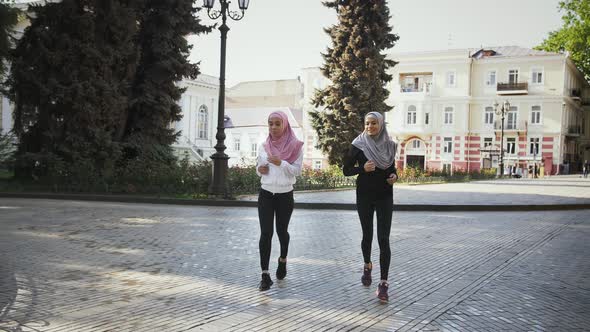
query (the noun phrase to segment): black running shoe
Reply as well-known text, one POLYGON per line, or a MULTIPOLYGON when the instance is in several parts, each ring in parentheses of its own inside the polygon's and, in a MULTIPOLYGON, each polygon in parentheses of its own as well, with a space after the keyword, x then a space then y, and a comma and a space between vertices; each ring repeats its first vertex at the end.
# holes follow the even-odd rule
POLYGON ((369 268, 365 266, 363 272, 363 274, 361 278, 361 281, 364 286, 370 286, 372 282, 371 271, 372 273, 372 266, 371 264, 371 268, 369 268))
POLYGON ((268 273, 262 273, 261 281, 259 285, 259 290, 261 291, 265 291, 269 289, 273 283, 268 273))
POLYGON ((377 296, 382 303, 387 303, 389 298, 388 293, 388 286, 389 286, 387 282, 381 282, 378 287, 377 291, 376 292, 377 296))
POLYGON ((276 272, 276 276, 278 280, 281 280, 285 278, 287 273, 286 265, 286 261, 282 262, 280 258, 279 258, 278 262, 278 266, 276 272))

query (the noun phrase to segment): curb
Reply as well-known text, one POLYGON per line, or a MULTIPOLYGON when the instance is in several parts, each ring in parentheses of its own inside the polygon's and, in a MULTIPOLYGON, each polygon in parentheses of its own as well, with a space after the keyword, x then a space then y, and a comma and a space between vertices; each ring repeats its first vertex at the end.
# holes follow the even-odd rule
MULTIPOLYGON (((218 199, 220 200, 164 198, 140 196, 118 195, 71 194, 35 193, 16 193, 0 192, 0 198, 50 199, 67 200, 109 202, 138 203, 201 206, 230 207, 257 207, 257 201, 252 201, 218 199)), ((575 203, 569 204, 527 205, 464 205, 410 204, 394 204, 394 211, 444 211, 487 212, 510 211, 544 211, 567 210, 579 210, 590 209, 590 203, 575 203)), ((356 204, 348 203, 323 203, 295 202, 295 208, 302 209, 335 210, 356 210, 356 204)))

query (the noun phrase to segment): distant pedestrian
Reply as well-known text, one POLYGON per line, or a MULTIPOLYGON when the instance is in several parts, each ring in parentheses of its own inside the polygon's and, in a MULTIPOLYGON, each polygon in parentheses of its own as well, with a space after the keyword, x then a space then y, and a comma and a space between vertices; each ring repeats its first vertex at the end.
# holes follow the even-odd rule
POLYGON ((351 147, 344 159, 343 172, 346 176, 358 175, 356 182, 356 204, 362 230, 361 248, 364 261, 364 266, 361 281, 364 286, 370 286, 372 282, 371 272, 373 267, 371 259, 371 250, 373 235, 373 216, 376 211, 377 217, 377 237, 380 250, 380 280, 377 290, 377 297, 383 302, 388 302, 388 276, 391 257, 391 251, 389 242, 393 208, 393 190, 392 185, 398 180, 394 161, 397 145, 389 136, 385 127, 383 115, 377 112, 370 112, 365 117, 365 131, 354 139, 351 147))
POLYGON ((584 178, 587 178, 588 174, 590 171, 590 164, 587 159, 586 161, 585 159, 583 167, 583 174, 584 178))
POLYGON ((265 141, 259 145, 256 170, 261 179, 261 187, 258 200, 259 223, 261 232, 259 241, 260 261, 262 272, 261 281, 258 288, 262 291, 268 290, 273 283, 269 271, 269 265, 274 225, 276 220, 276 230, 280 244, 280 255, 276 272, 276 277, 280 280, 286 277, 287 271, 286 267, 289 241, 288 227, 294 206, 293 191, 293 186, 296 181, 296 176, 301 174, 303 153, 302 148, 303 142, 298 140, 289 123, 287 115, 281 111, 277 111, 270 114, 268 118, 268 125, 269 133, 265 141))

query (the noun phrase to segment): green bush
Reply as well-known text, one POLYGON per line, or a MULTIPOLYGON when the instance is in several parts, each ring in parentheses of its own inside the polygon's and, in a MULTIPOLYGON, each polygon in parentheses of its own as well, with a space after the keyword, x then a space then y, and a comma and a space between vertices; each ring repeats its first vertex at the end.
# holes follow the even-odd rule
POLYGON ((257 175, 255 166, 234 166, 228 169, 228 184, 229 190, 232 196, 243 194, 255 193, 260 186, 260 177, 257 175))

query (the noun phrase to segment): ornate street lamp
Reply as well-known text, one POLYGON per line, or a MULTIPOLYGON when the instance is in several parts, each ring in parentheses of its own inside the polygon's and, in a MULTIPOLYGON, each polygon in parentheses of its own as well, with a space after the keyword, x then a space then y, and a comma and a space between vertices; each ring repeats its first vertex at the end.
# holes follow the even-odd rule
POLYGON ((495 112, 496 114, 501 116, 501 143, 500 160, 499 164, 500 170, 500 177, 503 177, 504 173, 504 123, 505 115, 510 109, 510 104, 507 99, 503 104, 499 105, 497 101, 494 104, 495 112))
POLYGON ((226 24, 227 16, 233 20, 237 21, 242 19, 249 4, 249 0, 238 0, 238 4, 240 11, 233 11, 229 9, 230 1, 224 0, 220 0, 220 10, 213 10, 215 0, 203 0, 203 7, 207 8, 207 13, 210 18, 214 20, 220 17, 222 18, 222 24, 219 28, 221 36, 220 72, 219 83, 218 120, 216 139, 217 143, 215 146, 216 152, 210 157, 214 161, 211 184, 208 189, 210 195, 226 197, 228 195, 226 182, 229 156, 224 152, 226 148, 224 141, 226 137, 224 130, 225 106, 225 73, 226 45, 227 33, 230 29, 226 24))

